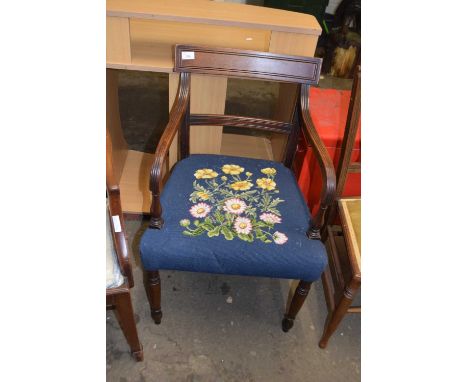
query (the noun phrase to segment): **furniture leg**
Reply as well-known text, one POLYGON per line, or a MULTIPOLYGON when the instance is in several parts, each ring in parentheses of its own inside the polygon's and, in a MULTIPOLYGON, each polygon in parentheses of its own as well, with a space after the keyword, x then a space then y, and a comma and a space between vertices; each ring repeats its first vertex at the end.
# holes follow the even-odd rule
POLYGON ((329 340, 332 335, 336 330, 338 326, 341 322, 344 316, 347 312, 352 302, 354 297, 357 290, 360 285, 360 282, 356 280, 352 280, 350 284, 346 286, 342 297, 335 310, 329 312, 325 324, 323 333, 319 343, 319 347, 323 349, 327 346, 329 340))
POLYGON ((147 271, 147 285, 149 302, 151 310, 151 315, 155 323, 156 324, 160 324, 162 319, 161 302, 161 295, 160 276, 158 271, 147 271))
POLYGON ((114 295, 115 313, 117 318, 131 351, 132 355, 136 361, 143 361, 143 349, 138 337, 135 319, 131 300, 130 293, 122 293, 114 295))
POLYGON ((311 282, 307 282, 301 280, 296 288, 295 293, 293 297, 288 311, 285 315, 282 322, 282 331, 287 332, 292 328, 294 324, 294 320, 297 314, 301 308, 307 296, 311 286, 311 282))

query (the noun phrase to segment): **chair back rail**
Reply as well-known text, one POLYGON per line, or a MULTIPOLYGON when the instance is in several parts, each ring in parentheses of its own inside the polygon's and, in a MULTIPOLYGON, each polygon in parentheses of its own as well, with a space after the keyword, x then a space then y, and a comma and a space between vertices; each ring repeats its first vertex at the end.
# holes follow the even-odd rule
POLYGON ((287 122, 275 121, 265 119, 228 115, 204 114, 190 114, 190 125, 218 125, 234 127, 248 128, 283 134, 289 134, 292 129, 292 124, 287 122))
POLYGON ((188 72, 200 74, 215 75, 220 75, 232 77, 245 77, 253 79, 260 79, 274 81, 288 82, 314 85, 318 85, 322 60, 319 58, 283 55, 274 53, 222 48, 203 47, 188 45, 176 45, 175 50, 175 72, 188 72))

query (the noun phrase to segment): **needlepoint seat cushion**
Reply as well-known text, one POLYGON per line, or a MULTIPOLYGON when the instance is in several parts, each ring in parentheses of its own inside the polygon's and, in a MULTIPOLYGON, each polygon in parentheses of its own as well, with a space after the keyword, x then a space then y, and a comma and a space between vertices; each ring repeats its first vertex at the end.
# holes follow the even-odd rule
POLYGON ((309 224, 309 212, 292 172, 281 163, 271 161, 230 156, 194 154, 176 164, 161 196, 163 229, 147 229, 143 235, 140 244, 140 255, 145 270, 149 271, 161 269, 296 279, 313 281, 319 278, 327 263, 326 251, 321 241, 308 239, 306 235, 309 224))

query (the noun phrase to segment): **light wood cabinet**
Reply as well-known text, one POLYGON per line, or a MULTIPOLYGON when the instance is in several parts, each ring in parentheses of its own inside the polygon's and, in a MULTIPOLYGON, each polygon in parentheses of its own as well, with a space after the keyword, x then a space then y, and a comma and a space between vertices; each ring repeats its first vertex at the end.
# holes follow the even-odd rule
MULTIPOLYGON (((111 141, 113 159, 119 178, 123 211, 127 213, 148 213, 150 207, 149 174, 153 158, 151 154, 128 150, 121 131, 116 75, 114 69, 161 72, 169 74, 169 110, 176 95, 179 75, 173 73, 173 46, 180 43, 235 48, 307 56, 313 56, 321 29, 316 19, 310 15, 248 5, 201 0, 107 0, 107 38, 106 57, 108 73, 107 78, 107 123, 108 137, 111 141)), ((281 155, 283 144, 281 140, 247 136, 222 134, 222 126, 197 126, 192 128, 191 141, 192 153, 209 153, 245 156, 277 160, 281 155)), ((226 100, 227 79, 222 77, 194 75, 192 79, 192 98, 191 109, 193 113, 206 113, 223 114, 226 100)), ((276 119, 283 119, 290 107, 291 85, 281 83, 276 119)), ((168 169, 177 161, 177 148, 174 143, 169 153, 168 169)))

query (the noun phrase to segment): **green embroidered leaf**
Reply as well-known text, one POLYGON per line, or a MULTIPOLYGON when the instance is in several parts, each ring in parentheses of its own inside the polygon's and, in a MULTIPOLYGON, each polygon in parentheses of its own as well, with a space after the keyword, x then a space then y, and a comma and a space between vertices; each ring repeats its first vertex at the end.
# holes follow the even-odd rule
POLYGON ((215 227, 214 224, 214 223, 210 217, 207 217, 203 223, 203 224, 206 228, 204 229, 211 230, 215 227))
POLYGON ((267 237, 262 230, 258 229, 255 229, 255 233, 257 238, 261 240, 266 239, 267 239, 267 237))
POLYGON ((226 240, 232 240, 234 239, 234 235, 230 229, 225 226, 222 226, 221 228, 221 232, 224 236, 226 240))
POLYGON ((270 226, 266 223, 262 221, 257 221, 259 222, 256 222, 255 226, 260 227, 269 228, 270 226))
POLYGON ((248 207, 245 212, 245 214, 246 214, 252 217, 256 217, 256 208, 252 207, 248 207))
POLYGON ((225 216, 228 223, 230 225, 234 222, 235 216, 233 214, 226 212, 225 216))
POLYGON ((270 202, 269 207, 275 207, 280 203, 285 201, 279 198, 275 198, 274 200, 270 202))
POLYGON ((184 230, 183 233, 184 234, 188 236, 197 236, 201 235, 204 231, 204 229, 200 227, 196 229, 191 231, 184 230))
POLYGON ((281 216, 281 215, 280 211, 275 208, 270 207, 266 210, 268 211, 275 214, 279 216, 281 216))
POLYGON ((237 234, 240 239, 248 242, 253 242, 254 240, 254 236, 251 234, 247 234, 239 233, 237 234))
POLYGON ((221 230, 221 226, 218 226, 213 229, 207 232, 209 233, 207 233, 208 237, 220 236, 219 235, 221 230))
POLYGON ((197 226, 201 223, 200 222, 199 220, 195 220, 194 223, 195 226, 197 226))
POLYGON ((203 228, 206 231, 210 231, 215 227, 211 224, 206 222, 206 221, 201 223, 200 223, 199 227, 203 228))
POLYGON ((225 218, 224 219, 223 213, 222 215, 218 209, 214 214, 214 216, 217 222, 222 224, 223 223, 225 218))

